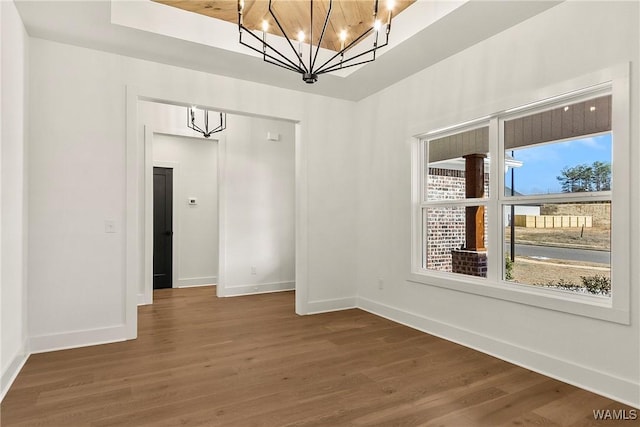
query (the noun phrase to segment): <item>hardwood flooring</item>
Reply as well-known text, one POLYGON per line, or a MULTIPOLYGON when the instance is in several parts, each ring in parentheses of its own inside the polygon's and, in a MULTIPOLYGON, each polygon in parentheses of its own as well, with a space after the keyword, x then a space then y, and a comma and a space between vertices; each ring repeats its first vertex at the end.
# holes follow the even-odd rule
POLYGON ((296 316, 293 292, 218 299, 213 287, 155 291, 155 305, 139 307, 139 339, 132 341, 32 355, 1 405, 1 426, 265 426, 269 427, 350 426, 516 426, 531 425, 584 427, 606 425, 635 426, 637 421, 594 421, 593 410, 632 410, 627 406, 491 357, 356 309, 310 316, 296 316))

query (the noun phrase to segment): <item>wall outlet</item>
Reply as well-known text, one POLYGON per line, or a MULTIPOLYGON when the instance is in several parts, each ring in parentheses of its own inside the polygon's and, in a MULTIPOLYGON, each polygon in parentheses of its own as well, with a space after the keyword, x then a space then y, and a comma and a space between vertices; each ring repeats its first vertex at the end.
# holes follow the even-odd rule
POLYGON ((251 266, 251 275, 256 275, 257 273, 257 268, 255 266, 251 266))
POLYGON ((384 279, 382 278, 378 278, 378 289, 380 290, 384 289, 384 279))

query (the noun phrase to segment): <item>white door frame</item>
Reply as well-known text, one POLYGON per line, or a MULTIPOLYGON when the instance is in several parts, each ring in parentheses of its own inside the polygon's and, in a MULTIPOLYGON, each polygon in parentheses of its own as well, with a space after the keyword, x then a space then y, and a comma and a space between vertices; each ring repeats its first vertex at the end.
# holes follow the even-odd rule
MULTIPOLYGON (((146 220, 147 188, 145 174, 145 165, 147 154, 145 149, 146 129, 141 130, 138 121, 138 101, 143 100, 185 106, 192 105, 192 100, 203 96, 194 93, 190 100, 184 94, 168 93, 167 89, 157 88, 142 93, 138 87, 127 85, 126 90, 126 182, 125 253, 125 276, 124 321, 127 339, 135 339, 137 335, 137 311, 140 283, 145 283, 148 251, 145 237, 148 225, 146 220)), ((303 128, 299 117, 277 117, 258 114, 248 111, 234 111, 223 106, 207 105, 207 102, 199 102, 203 107, 218 111, 227 111, 231 113, 289 121, 295 123, 295 302, 295 313, 302 315, 308 313, 308 247, 307 170, 307 155, 303 138, 303 128)), ((224 230, 219 226, 219 264, 218 283, 223 285, 218 288, 219 296, 224 296, 224 283, 225 256, 223 247, 224 230)), ((219 199, 224 200, 220 192, 224 195, 224 170, 225 144, 222 140, 218 152, 219 166, 219 199)), ((219 206, 219 225, 224 223, 224 204, 219 206)))
MULTIPOLYGON (((192 136, 155 130, 148 125, 144 125, 144 154, 145 160, 144 164, 145 184, 144 253, 144 290, 143 297, 139 300, 138 305, 153 304, 153 298, 153 167, 160 167, 170 168, 174 170, 173 179, 174 186, 172 207, 173 215, 172 223, 173 231, 172 252, 172 288, 177 288, 179 283, 180 254, 179 239, 181 234, 180 225, 180 211, 178 204, 181 196, 185 196, 174 190, 180 187, 181 178, 179 162, 171 161, 161 161, 153 160, 153 141, 156 134, 162 134, 179 137, 196 138, 192 136)), ((224 164, 224 157, 219 155, 226 145, 226 138, 221 134, 218 139, 207 141, 218 144, 217 166, 218 172, 218 210, 222 212, 220 196, 223 186, 221 182, 222 173, 220 171, 224 164)), ((219 258, 217 296, 224 296, 221 292, 223 269, 222 265, 223 251, 220 236, 223 231, 222 223, 219 212, 217 225, 218 233, 219 258)))
POLYGON ((226 247, 225 243, 226 239, 226 184, 225 180, 226 174, 226 138, 224 135, 219 139, 217 156, 218 160, 217 176, 218 190, 217 188, 218 206, 218 269, 217 276, 216 293, 218 297, 222 297, 226 296, 226 247))

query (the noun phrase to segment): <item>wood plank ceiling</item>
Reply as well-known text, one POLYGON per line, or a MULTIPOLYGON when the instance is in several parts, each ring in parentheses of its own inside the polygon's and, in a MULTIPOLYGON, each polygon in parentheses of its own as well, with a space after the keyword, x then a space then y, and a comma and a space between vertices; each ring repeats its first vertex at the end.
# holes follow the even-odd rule
MULTIPOLYGON (((322 47, 336 51, 340 50, 339 33, 345 29, 347 33, 347 44, 367 29, 373 25, 373 10, 374 0, 334 0, 330 19, 325 36, 323 40, 322 47)), ((303 31, 309 37, 310 9, 312 3, 314 16, 313 29, 313 44, 317 45, 329 4, 329 0, 306 1, 302 0, 273 0, 272 8, 285 31, 291 40, 296 40, 298 32, 303 31)), ((237 0, 153 0, 164 4, 237 24, 237 0)), ((261 30, 262 21, 266 19, 269 23, 269 33, 278 35, 282 35, 274 21, 268 13, 268 0, 245 0, 244 19, 244 24, 247 28, 261 30)), ((417 0, 395 0, 393 10, 394 17, 417 0)), ((380 0, 379 4, 378 19, 385 23, 388 15, 386 1, 380 0)))

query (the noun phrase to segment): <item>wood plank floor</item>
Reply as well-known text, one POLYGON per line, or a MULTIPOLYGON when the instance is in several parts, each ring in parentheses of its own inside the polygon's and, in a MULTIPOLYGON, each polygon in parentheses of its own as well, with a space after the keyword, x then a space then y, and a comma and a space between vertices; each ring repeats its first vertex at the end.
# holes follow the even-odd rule
POLYGON ((563 426, 638 425, 633 421, 595 421, 593 409, 632 409, 624 405, 505 362, 356 309, 304 317, 294 315, 294 294, 290 292, 222 299, 215 298, 215 287, 155 291, 155 305, 139 307, 139 338, 133 341, 32 355, 0 407, 2 426, 276 426, 521 426, 526 425, 563 426))

